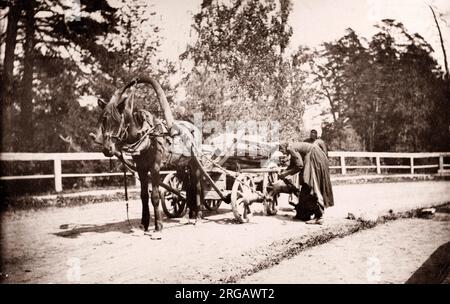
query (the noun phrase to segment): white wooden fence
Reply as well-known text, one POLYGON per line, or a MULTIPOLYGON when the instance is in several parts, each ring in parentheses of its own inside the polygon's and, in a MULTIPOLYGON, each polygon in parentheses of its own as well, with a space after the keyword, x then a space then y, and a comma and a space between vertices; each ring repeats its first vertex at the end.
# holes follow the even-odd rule
MULTIPOLYGON (((450 164, 444 163, 444 159, 450 156, 450 152, 418 153, 403 153, 381 152, 355 152, 331 151, 328 158, 339 158, 340 162, 339 166, 330 166, 330 169, 340 169, 341 174, 345 175, 349 169, 375 169, 377 174, 381 174, 381 169, 408 169, 411 174, 415 174, 415 170, 422 169, 436 168, 438 173, 450 172, 450 164), (375 165, 347 165, 345 160, 350 158, 364 158, 375 159, 375 165), (381 165, 381 160, 386 158, 397 159, 409 159, 409 165, 381 165), (419 165, 415 164, 414 159, 430 158, 438 160, 437 164, 419 165)), ((21 176, 0 176, 0 180, 48 179, 54 179, 55 191, 62 192, 62 179, 72 177, 92 177, 113 176, 122 175, 122 172, 99 173, 62 173, 62 161, 69 161, 98 160, 109 160, 101 153, 0 153, 0 161, 10 162, 19 161, 53 161, 53 174, 19 175, 21 176)), ((162 172, 163 174, 168 172, 162 172)))
POLYGON ((334 169, 338 168, 341 170, 341 174, 347 174, 347 169, 359 169, 363 168, 370 169, 376 169, 376 174, 381 174, 381 169, 409 169, 411 174, 414 174, 416 169, 438 168, 437 172, 445 172, 446 168, 450 168, 450 164, 444 163, 444 158, 450 157, 450 152, 413 153, 382 152, 356 152, 332 151, 329 154, 329 158, 334 158, 332 157, 340 158, 340 166, 330 166, 330 169, 334 169), (375 165, 353 166, 346 165, 346 158, 375 158, 375 165), (381 165, 381 159, 387 159, 385 158, 398 159, 409 159, 409 165, 381 165), (423 159, 425 158, 431 158, 438 159, 438 164, 420 165, 414 165, 414 159, 423 159))

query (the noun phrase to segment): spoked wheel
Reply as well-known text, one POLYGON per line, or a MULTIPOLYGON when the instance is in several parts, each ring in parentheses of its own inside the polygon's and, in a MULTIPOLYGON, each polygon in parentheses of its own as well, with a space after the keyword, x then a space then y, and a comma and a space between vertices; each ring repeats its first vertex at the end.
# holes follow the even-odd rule
POLYGON ((210 211, 217 211, 219 207, 221 204, 222 200, 220 199, 205 199, 204 202, 204 206, 210 211))
POLYGON ((249 221, 249 215, 251 214, 250 205, 248 202, 248 198, 254 195, 256 191, 256 186, 253 179, 250 175, 244 174, 240 174, 236 179, 233 185, 231 195, 231 205, 233 213, 236 219, 241 223, 245 223, 249 221))
MULTIPOLYGON (((265 210, 268 216, 269 215, 276 215, 278 210, 278 200, 280 196, 280 194, 279 193, 275 194, 273 190, 269 188, 268 192, 267 193, 268 195, 271 199, 265 201, 264 204, 265 210)), ((278 179, 278 174, 275 172, 272 172, 268 173, 268 183, 269 187, 275 183, 278 179)))
MULTIPOLYGON (((186 204, 186 199, 182 198, 175 194, 165 189, 160 188, 162 208, 167 217, 172 218, 182 217, 187 211, 186 204)), ((176 175, 175 173, 170 173, 164 178, 163 183, 180 192, 183 190, 183 184, 176 175)))

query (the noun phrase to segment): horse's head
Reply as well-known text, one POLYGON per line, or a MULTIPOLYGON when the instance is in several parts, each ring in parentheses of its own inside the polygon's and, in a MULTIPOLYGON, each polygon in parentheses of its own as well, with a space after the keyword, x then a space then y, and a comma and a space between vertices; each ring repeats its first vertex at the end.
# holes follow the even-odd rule
POLYGON ((127 85, 115 91, 109 102, 106 102, 101 99, 98 99, 98 107, 102 110, 99 121, 100 125, 96 133, 97 134, 90 133, 90 135, 96 143, 102 145, 102 151, 105 156, 110 157, 120 154, 120 148, 127 136, 127 126, 132 119, 133 103, 132 98, 127 98, 122 95, 130 85, 127 85))
POLYGON ((132 120, 133 104, 133 98, 125 98, 123 95, 128 88, 139 83, 146 83, 152 85, 157 94, 168 128, 171 129, 174 119, 164 93, 161 87, 153 78, 142 76, 134 79, 115 91, 109 102, 106 102, 100 99, 98 101, 98 105, 102 111, 100 118, 100 126, 97 131, 96 134, 90 133, 90 135, 96 143, 102 145, 102 151, 105 156, 110 157, 120 154, 120 149, 124 142, 125 138, 128 134, 127 127, 132 120))

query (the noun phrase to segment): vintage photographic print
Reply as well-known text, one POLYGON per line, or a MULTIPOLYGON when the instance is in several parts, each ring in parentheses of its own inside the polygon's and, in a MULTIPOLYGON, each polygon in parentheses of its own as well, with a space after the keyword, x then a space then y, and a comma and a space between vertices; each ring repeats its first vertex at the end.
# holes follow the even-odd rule
POLYGON ((1 135, 0 172, 0 283, 5 284, 176 284, 170 296, 173 300, 252 299, 277 299, 281 293, 266 284, 450 284, 450 4, 449 0, 5 0, 0 2, 1 135), (227 284, 210 290, 209 284, 227 284))

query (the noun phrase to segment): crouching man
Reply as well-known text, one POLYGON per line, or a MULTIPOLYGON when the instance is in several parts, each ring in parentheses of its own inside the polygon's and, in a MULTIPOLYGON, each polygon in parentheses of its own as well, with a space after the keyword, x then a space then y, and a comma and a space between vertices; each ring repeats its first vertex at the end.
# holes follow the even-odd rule
POLYGON ((323 150, 317 145, 304 142, 299 142, 295 143, 284 143, 280 144, 280 152, 286 155, 290 156, 290 163, 286 170, 282 171, 279 176, 282 179, 294 174, 299 173, 301 188, 299 195, 299 203, 296 207, 297 214, 296 219, 304 220, 309 224, 322 224, 325 208, 330 207, 334 205, 334 201, 330 177, 328 161, 327 157, 323 150))

